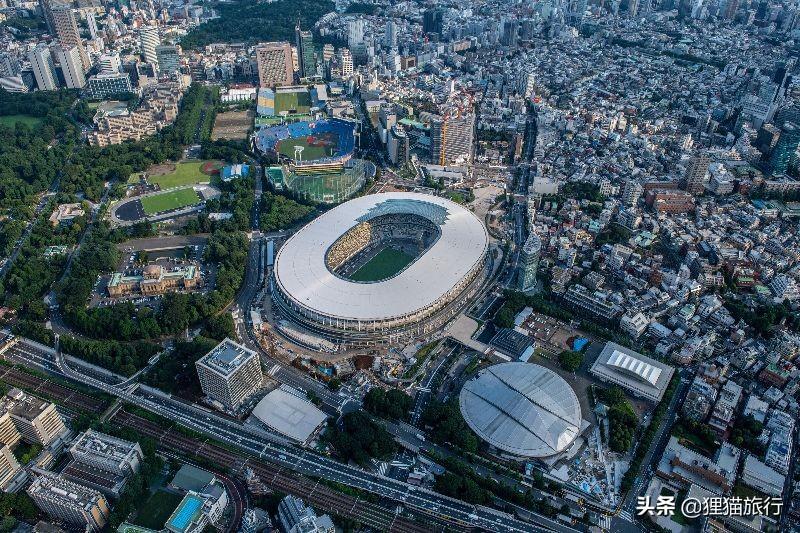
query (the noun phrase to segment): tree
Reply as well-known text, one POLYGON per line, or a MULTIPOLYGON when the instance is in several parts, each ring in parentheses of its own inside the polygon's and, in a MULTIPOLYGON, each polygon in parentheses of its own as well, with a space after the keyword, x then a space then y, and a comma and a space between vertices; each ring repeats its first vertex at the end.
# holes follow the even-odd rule
POLYGON ((368 415, 362 411, 354 411, 343 416, 341 422, 342 428, 340 429, 335 426, 330 426, 324 435, 326 439, 344 461, 353 461, 363 466, 369 465, 370 458, 381 459, 387 459, 396 453, 397 445, 391 435, 381 426, 372 421, 368 415))
POLYGON ((391 389, 387 391, 378 387, 374 387, 365 395, 364 402, 364 409, 369 412, 377 416, 394 420, 403 419, 407 418, 409 411, 413 405, 413 399, 406 393, 398 389, 391 389))
POLYGON ((566 350, 558 354, 558 362, 561 367, 568 372, 574 373, 579 368, 583 361, 583 355, 581 352, 566 350))

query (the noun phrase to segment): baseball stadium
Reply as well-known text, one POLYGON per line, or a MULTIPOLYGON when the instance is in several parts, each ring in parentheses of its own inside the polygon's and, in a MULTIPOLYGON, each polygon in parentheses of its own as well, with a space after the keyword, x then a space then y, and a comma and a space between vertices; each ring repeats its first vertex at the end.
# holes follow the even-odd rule
POLYGON ((335 344, 341 349, 358 348, 398 343, 432 331, 446 322, 478 287, 483 277, 488 238, 484 225, 471 211, 445 198, 416 193, 393 192, 363 196, 344 203, 328 211, 294 234, 278 252, 270 281, 275 309, 280 319, 288 321, 308 332, 335 344))
POLYGON ((275 156, 281 164, 270 169, 267 174, 273 186, 278 190, 287 189, 307 200, 323 203, 338 203, 348 198, 363 187, 367 174, 371 172, 371 163, 352 157, 355 146, 356 124, 342 119, 321 119, 314 121, 302 121, 259 129, 255 137, 256 148, 261 152, 275 156))

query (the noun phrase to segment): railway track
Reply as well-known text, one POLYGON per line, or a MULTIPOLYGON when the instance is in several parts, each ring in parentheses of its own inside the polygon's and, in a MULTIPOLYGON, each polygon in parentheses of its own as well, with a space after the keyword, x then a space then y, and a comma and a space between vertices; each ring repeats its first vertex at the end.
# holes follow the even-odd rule
POLYGON ((277 466, 250 459, 214 444, 186 436, 172 429, 165 429, 153 422, 142 417, 121 410, 110 420, 117 425, 134 429, 155 440, 163 447, 178 451, 188 456, 202 458, 213 462, 229 470, 244 463, 267 485, 275 490, 300 497, 311 505, 327 512, 332 512, 378 529, 395 533, 424 533, 443 529, 432 524, 427 526, 415 522, 407 518, 398 516, 391 510, 376 504, 362 500, 357 497, 341 493, 322 483, 291 472, 277 466))
POLYGON ((0 380, 16 387, 29 391, 34 395, 38 393, 57 400, 70 410, 90 412, 96 414, 102 412, 105 406, 105 402, 84 394, 80 392, 47 379, 32 375, 13 367, 0 367, 0 380))

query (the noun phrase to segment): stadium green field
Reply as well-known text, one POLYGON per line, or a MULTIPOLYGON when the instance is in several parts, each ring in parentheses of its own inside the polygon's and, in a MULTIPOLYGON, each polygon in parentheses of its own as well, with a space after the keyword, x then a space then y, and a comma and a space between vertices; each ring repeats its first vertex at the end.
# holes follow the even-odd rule
POLYGON ((151 215, 180 208, 200 203, 201 199, 197 192, 190 188, 171 191, 156 195, 144 197, 140 200, 144 211, 146 215, 151 215))
POLYGON ((294 158, 294 146, 303 146, 302 161, 309 161, 326 157, 332 155, 335 149, 335 145, 327 146, 310 146, 306 138, 300 137, 283 140, 278 143, 278 152, 287 157, 294 158))
POLYGON ((310 110, 311 104, 310 96, 307 90, 294 92, 277 92, 275 95, 274 106, 276 116, 277 115, 284 111, 293 111, 301 114, 306 113, 310 110))
POLYGON ((201 183, 208 183, 210 180, 210 176, 203 173, 201 170, 203 162, 185 162, 183 163, 178 163, 174 171, 160 176, 149 176, 148 181, 153 184, 158 184, 161 189, 164 190, 186 185, 193 185, 201 183))
POLYGON ((373 282, 382 280, 390 277, 396 274, 413 261, 414 257, 402 251, 391 248, 384 248, 371 259, 350 276, 350 280, 361 282, 373 282))
POLYGON ((11 127, 14 127, 16 123, 22 123, 32 128, 39 126, 42 122, 41 118, 20 114, 10 115, 0 116, 0 125, 11 127))

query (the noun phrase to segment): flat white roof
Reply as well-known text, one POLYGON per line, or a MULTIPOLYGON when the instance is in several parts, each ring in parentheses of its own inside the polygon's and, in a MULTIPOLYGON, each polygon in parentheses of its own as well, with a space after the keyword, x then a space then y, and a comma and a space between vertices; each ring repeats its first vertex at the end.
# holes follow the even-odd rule
POLYGON ((291 237, 279 251, 275 261, 275 280, 285 293, 299 305, 322 315, 339 318, 365 321, 401 317, 411 314, 436 302, 444 296, 482 260, 488 245, 488 237, 484 225, 471 211, 447 199, 419 193, 392 192, 365 196, 351 200, 334 208, 315 219, 291 237), (420 257, 394 277, 374 283, 360 283, 338 277, 328 269, 325 259, 326 252, 337 239, 357 224, 376 216, 407 212, 426 217, 439 226, 441 234, 435 243, 420 257))
POLYGON ((660 401, 671 379, 675 369, 671 366, 645 356, 627 348, 612 342, 608 341, 592 366, 590 372, 603 380, 617 384, 642 397, 655 401, 660 401))
POLYGON ((554 372, 540 365, 520 362, 511 362, 490 366, 464 385, 459 397, 460 408, 466 422, 478 436, 497 448, 515 455, 529 457, 548 457, 564 451, 581 432, 582 420, 580 404, 575 393, 569 384, 554 372))
POLYGON ((281 388, 278 388, 269 393, 257 404, 252 413, 257 419, 276 431, 296 441, 303 443, 307 441, 326 419, 326 415, 313 404, 294 395, 281 388))

